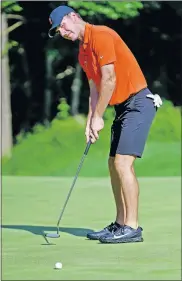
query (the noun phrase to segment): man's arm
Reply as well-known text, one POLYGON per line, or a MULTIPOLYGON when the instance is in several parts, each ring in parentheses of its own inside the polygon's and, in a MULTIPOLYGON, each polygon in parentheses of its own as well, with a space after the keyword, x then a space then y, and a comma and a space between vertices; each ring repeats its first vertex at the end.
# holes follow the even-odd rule
POLYGON ((90 129, 91 120, 94 114, 97 102, 98 102, 98 94, 96 86, 94 82, 92 81, 94 80, 89 80, 90 93, 89 100, 89 110, 87 118, 86 128, 85 133, 87 142, 89 141, 90 137, 91 134, 90 129))
POLYGON ((113 94, 116 84, 116 76, 114 67, 114 63, 116 60, 115 45, 113 39, 113 38, 110 33, 106 31, 98 32, 93 43, 93 49, 97 57, 97 60, 100 67, 102 78, 101 76, 101 80, 99 92, 99 97, 93 117, 91 123, 91 130, 93 134, 94 138, 93 139, 94 141, 98 139, 99 137, 99 133, 104 127, 103 115, 106 109, 113 94), (107 42, 107 44, 104 43, 107 42))
POLYGON ((90 119, 93 115, 95 111, 96 105, 98 101, 98 94, 96 86, 94 82, 92 81, 94 80, 89 80, 90 93, 89 100, 89 110, 88 117, 90 117, 90 119))
POLYGON ((116 77, 114 68, 114 64, 113 63, 111 64, 105 65, 101 67, 102 78, 101 79, 100 89, 99 98, 96 107, 93 117, 97 117, 102 118, 105 111, 108 105, 114 91, 116 84, 116 77))
POLYGON ((99 131, 103 129, 104 127, 103 115, 108 105, 114 91, 116 83, 116 77, 113 63, 109 64, 108 64, 101 67, 101 71, 102 75, 100 87, 99 96, 93 116, 91 121, 91 125, 92 139, 94 143, 99 137, 99 131))

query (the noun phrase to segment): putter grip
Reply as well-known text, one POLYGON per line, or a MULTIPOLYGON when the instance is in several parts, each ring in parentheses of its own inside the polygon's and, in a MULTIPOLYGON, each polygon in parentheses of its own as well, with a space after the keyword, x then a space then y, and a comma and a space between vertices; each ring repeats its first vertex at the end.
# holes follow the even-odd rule
POLYGON ((84 152, 84 155, 88 155, 87 154, 91 145, 92 144, 90 140, 88 141, 90 142, 88 142, 84 152))

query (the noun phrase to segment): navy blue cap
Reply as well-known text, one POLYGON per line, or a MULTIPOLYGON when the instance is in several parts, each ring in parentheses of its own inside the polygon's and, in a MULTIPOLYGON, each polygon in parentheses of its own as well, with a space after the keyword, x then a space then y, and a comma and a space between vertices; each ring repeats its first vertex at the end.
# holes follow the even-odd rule
POLYGON ((76 12, 73 9, 67 6, 61 5, 63 6, 59 6, 52 11, 49 17, 49 20, 52 25, 52 27, 50 29, 48 34, 50 38, 54 37, 55 33, 55 28, 59 26, 64 16, 72 12, 76 12))

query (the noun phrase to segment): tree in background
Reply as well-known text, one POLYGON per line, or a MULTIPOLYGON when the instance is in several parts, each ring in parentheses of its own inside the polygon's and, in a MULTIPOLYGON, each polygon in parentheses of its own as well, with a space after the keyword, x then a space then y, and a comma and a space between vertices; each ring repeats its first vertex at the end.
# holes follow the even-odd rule
POLYGON ((9 2, 2 2, 2 32, 1 36, 2 44, 1 56, 2 62, 2 70, 1 68, 2 73, 1 80, 2 78, 1 85, 2 85, 1 92, 1 103, 2 101, 1 110, 2 110, 1 115, 1 129, 2 135, 1 142, 1 156, 6 155, 10 157, 11 155, 11 150, 13 141, 12 140, 12 123, 11 102, 11 98, 10 75, 10 70, 8 53, 9 49, 11 49, 19 44, 15 41, 8 41, 8 34, 23 24, 23 17, 16 14, 12 14, 13 12, 17 13, 22 10, 20 6, 14 1, 9 2), (14 19, 19 21, 8 27, 7 22, 8 18, 14 19))

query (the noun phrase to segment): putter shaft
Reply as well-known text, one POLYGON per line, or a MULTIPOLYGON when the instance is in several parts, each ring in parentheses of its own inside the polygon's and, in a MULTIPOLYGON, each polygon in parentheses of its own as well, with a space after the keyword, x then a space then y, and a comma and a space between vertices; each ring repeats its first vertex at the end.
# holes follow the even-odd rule
POLYGON ((59 225, 64 212, 69 199, 72 191, 77 179, 82 166, 86 156, 88 153, 89 149, 91 145, 92 144, 90 140, 88 141, 90 142, 88 142, 83 155, 82 157, 79 165, 75 176, 74 178, 70 189, 65 202, 62 210, 57 223, 57 235, 59 235, 59 225))
POLYGON ((75 176, 72 184, 68 194, 62 210, 57 223, 57 234, 52 234, 50 233, 46 234, 46 237, 53 238, 59 238, 60 234, 59 236, 59 225, 65 209, 67 204, 72 191, 77 179, 82 166, 85 158, 88 152, 91 145, 91 141, 88 142, 83 155, 82 157, 79 165, 75 176))
POLYGON ((68 194, 62 210, 59 218, 57 224, 57 233, 59 233, 59 224, 63 215, 64 212, 69 199, 72 192, 74 186, 78 177, 80 171, 83 163, 86 156, 85 153, 82 158, 78 168, 72 184, 68 194))

